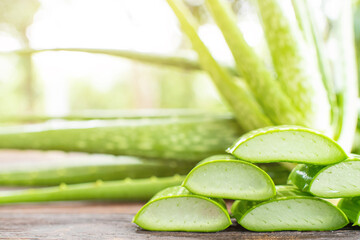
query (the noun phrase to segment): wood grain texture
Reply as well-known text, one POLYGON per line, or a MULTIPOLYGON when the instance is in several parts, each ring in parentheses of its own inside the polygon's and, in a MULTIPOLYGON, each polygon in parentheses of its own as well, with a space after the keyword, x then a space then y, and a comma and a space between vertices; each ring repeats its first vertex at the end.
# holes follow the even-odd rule
POLYGON ((142 203, 118 203, 62 202, 56 203, 16 205, 0 206, 0 239, 82 239, 86 240, 97 239, 170 239, 250 239, 321 239, 360 239, 360 232, 358 227, 348 227, 342 230, 322 232, 299 232, 293 231, 281 232, 261 233, 251 232, 247 231, 234 222, 232 226, 225 231, 216 233, 196 233, 174 232, 152 232, 143 230, 131 222, 135 212, 142 206, 142 203))

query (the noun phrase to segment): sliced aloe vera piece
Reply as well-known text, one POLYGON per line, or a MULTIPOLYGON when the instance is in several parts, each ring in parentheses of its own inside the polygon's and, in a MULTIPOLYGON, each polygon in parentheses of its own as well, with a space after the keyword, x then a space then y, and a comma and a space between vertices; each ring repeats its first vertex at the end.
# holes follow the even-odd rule
POLYGON ((292 126, 282 125, 284 126, 268 127, 252 131, 239 138, 232 147, 227 150, 227 151, 240 159, 256 163, 281 162, 290 162, 305 163, 317 165, 322 165, 333 164, 345 160, 347 156, 343 149, 334 141, 328 137, 320 133, 313 130, 297 126, 292 126))
POLYGON ((289 182, 295 185, 302 190, 310 193, 316 196, 327 198, 338 198, 360 196, 360 187, 358 183, 360 182, 360 159, 351 158, 342 162, 325 167, 321 166, 307 165, 302 164, 295 167, 289 177, 289 182))
POLYGON ((232 224, 223 199, 212 199, 192 194, 186 189, 182 187, 171 187, 157 193, 147 204, 143 206, 135 216, 133 222, 142 228, 147 230, 158 231, 176 231, 199 232, 214 232, 223 230, 232 224))
POLYGON ((344 198, 340 200, 337 206, 345 213, 350 221, 351 222, 355 225, 360 226, 360 197, 356 197, 352 198, 344 198))
POLYGON ((338 208, 331 203, 302 192, 293 186, 276 186, 277 194, 275 198, 267 201, 251 201, 241 200, 235 201, 232 207, 232 215, 236 218, 237 222, 245 228, 252 231, 278 231, 289 230, 312 231, 336 230, 341 228, 348 224, 348 220, 345 214, 338 208))
POLYGON ((229 155, 217 155, 208 158, 202 161, 194 168, 193 168, 184 181, 183 186, 193 193, 209 197, 232 199, 261 200, 269 199, 275 195, 275 186, 272 180, 268 174, 260 168, 250 163, 236 159, 229 155))

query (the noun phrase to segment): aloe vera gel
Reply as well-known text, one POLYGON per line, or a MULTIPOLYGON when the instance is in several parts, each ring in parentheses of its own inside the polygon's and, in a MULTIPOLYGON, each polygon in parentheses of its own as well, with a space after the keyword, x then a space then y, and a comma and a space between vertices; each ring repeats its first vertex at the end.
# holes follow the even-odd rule
POLYGON ((348 224, 347 218, 343 212, 332 204, 322 199, 313 197, 310 195, 299 191, 296 187, 288 186, 277 186, 277 196, 271 200, 265 201, 249 201, 241 200, 235 201, 232 207, 232 213, 240 225, 249 230, 254 231, 279 231, 288 230, 311 231, 335 230, 343 227, 348 224))
POLYGON ((223 200, 217 199, 212 199, 192 194, 189 191, 182 187, 171 187, 173 188, 168 188, 156 194, 135 216, 133 222, 135 223, 144 229, 155 231, 181 231, 204 232, 214 232, 223 230, 230 226, 231 222, 223 200))
POLYGON ((360 196, 360 188, 358 184, 360 181, 360 159, 355 158, 351 158, 342 162, 324 167, 322 166, 306 165, 302 164, 295 167, 289 177, 289 182, 295 185, 302 190, 310 193, 316 196, 328 198, 338 198, 347 197, 360 196))
POLYGON ((333 140, 313 130, 296 126, 276 126, 255 130, 243 135, 237 141, 232 147, 228 149, 228 152, 241 159, 255 163, 281 162, 282 161, 286 162, 305 163, 319 165, 324 165, 336 163, 345 160, 347 156, 343 149, 333 140))
POLYGON ((250 163, 236 159, 227 155, 219 155, 208 158, 202 161, 189 173, 184 181, 183 186, 193 193, 205 196, 232 199, 262 200, 272 198, 275 194, 275 187, 271 178, 260 168, 250 163))

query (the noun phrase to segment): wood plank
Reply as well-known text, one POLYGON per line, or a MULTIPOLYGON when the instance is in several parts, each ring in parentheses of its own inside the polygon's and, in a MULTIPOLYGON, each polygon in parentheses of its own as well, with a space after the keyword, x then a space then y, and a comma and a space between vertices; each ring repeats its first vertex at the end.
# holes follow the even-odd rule
POLYGON ((356 227, 348 227, 342 230, 322 232, 300 232, 294 231, 263 233, 249 232, 244 229, 234 222, 233 225, 224 231, 216 233, 196 233, 174 232, 152 232, 143 230, 131 222, 135 212, 142 206, 142 203, 101 203, 79 202, 70 202, 66 203, 61 202, 57 203, 35 204, 0 206, 0 239, 110 239, 210 239, 298 239, 360 239, 360 230, 356 227))

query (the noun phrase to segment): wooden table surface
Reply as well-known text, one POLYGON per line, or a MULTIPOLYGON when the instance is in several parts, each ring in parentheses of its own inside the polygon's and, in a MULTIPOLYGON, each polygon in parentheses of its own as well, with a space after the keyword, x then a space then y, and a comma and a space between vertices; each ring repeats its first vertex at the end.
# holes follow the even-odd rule
POLYGON ((262 233, 250 232, 245 230, 235 223, 225 231, 216 233, 195 233, 173 232, 150 232, 141 229, 131 222, 134 215, 143 203, 112 203, 70 202, 66 203, 57 203, 35 204, 0 206, 0 239, 84 239, 88 240, 93 239, 195 239, 283 239, 360 239, 360 229, 356 228, 348 227, 342 230, 322 232, 300 232, 292 231, 282 232, 262 233))
MULTIPOLYGON (((195 233, 173 232, 154 232, 146 231, 141 229, 131 222, 134 215, 144 203, 76 202, 59 202, 55 203, 28 204, 6 205, 0 206, 0 239, 84 239, 88 240, 95 239, 200 239, 313 239, 360 239, 360 227, 349 227, 337 231, 317 232, 299 232, 293 231, 281 232, 261 233, 251 232, 247 231, 235 223, 226 230, 218 233, 195 233)), ((0 151, 0 165, 9 163, 13 164, 39 160, 48 161, 64 153, 52 153, 40 154, 34 151, 0 151)))

